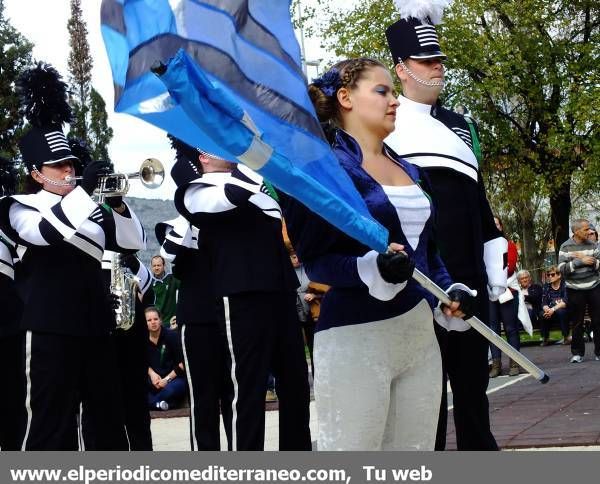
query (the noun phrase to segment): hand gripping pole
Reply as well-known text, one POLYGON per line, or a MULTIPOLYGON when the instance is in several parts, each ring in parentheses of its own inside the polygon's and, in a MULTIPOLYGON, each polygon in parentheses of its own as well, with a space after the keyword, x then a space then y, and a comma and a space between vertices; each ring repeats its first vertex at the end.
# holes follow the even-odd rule
MULTIPOLYGON (((498 347, 498 348, 543 384, 549 382, 549 376, 521 353, 514 348, 480 320, 474 316, 466 320, 470 325, 491 343, 498 347)), ((412 277, 426 290, 445 304, 449 305, 451 302, 446 293, 438 286, 415 267, 412 277)))

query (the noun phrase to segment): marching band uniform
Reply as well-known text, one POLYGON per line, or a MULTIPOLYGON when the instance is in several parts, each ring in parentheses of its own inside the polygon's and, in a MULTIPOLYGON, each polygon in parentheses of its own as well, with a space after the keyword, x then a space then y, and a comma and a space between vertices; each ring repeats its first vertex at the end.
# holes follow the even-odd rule
POLYGON ((223 413, 230 449, 231 447, 231 408, 225 403, 231 400, 232 385, 226 370, 227 338, 225 332, 225 319, 223 299, 216 296, 214 291, 211 261, 204 251, 198 249, 198 230, 181 216, 176 219, 158 224, 156 228, 157 239, 161 242, 161 255, 172 264, 174 274, 180 282, 177 310, 177 322, 181 332, 181 338, 190 396, 190 432, 191 450, 220 450, 220 414, 223 413))
MULTIPOLYGON (((377 253, 320 219, 309 214, 291 199, 284 204, 286 222, 291 240, 311 279, 332 286, 323 298, 315 338, 315 396, 319 421, 318 450, 433 450, 441 391, 442 373, 440 353, 435 335, 432 310, 436 300, 413 280, 398 284, 387 283, 381 277, 375 263, 377 253)), ((439 258, 432 238, 434 213, 425 190, 426 182, 417 168, 408 164, 386 148, 388 157, 401 166, 415 184, 405 187, 382 187, 361 167, 362 153, 356 140, 342 130, 336 130, 333 150, 364 200, 372 216, 389 230, 390 240, 400 243, 417 268, 430 276, 439 286, 451 289, 452 282, 439 258)))
MULTIPOLYGON (((151 422, 147 402, 147 389, 148 367, 147 349, 149 334, 144 311, 148 307, 154 305, 154 294, 152 288, 152 276, 150 272, 135 256, 131 255, 134 261, 126 263, 138 282, 138 289, 135 304, 135 317, 133 326, 129 330, 117 329, 112 332, 115 345, 118 373, 121 386, 121 391, 125 426, 130 451, 147 451, 152 450, 151 422)), ((106 259, 110 260, 110 251, 106 251, 102 262, 104 270, 107 276, 106 259)))
MULTIPOLYGON (((395 130, 385 141, 401 157, 422 168, 430 180, 432 198, 437 208, 437 238, 442 259, 452 278, 463 282, 478 292, 478 306, 476 314, 483 321, 488 321, 488 290, 495 300, 506 288, 506 276, 505 263, 506 241, 495 226, 474 151, 475 140, 471 128, 464 117, 437 105, 423 104, 399 95, 395 130)), ((488 401, 486 394, 488 382, 488 341, 473 329, 463 332, 440 333, 443 359, 452 387, 458 450, 497 450, 497 445, 490 429, 488 401)), ((408 17, 395 22, 385 31, 395 64, 408 58, 415 59, 446 58, 441 52, 435 28, 429 21, 408 17)), ((445 416, 447 412, 444 404, 441 414, 440 437, 445 445, 445 416)))
POLYGON ((114 388, 115 361, 114 349, 110 334, 112 318, 110 298, 102 276, 101 262, 104 249, 122 252, 134 252, 145 247, 145 236, 140 222, 126 204, 123 213, 102 210, 89 196, 104 166, 100 161, 86 167, 81 185, 63 195, 42 188, 32 175, 44 180, 44 186, 67 186, 65 180, 52 180, 43 175, 43 168, 76 159, 62 131, 62 124, 70 119, 71 112, 66 100, 66 86, 60 79, 60 75, 50 66, 39 64, 36 68, 25 72, 19 81, 21 92, 27 96, 26 113, 32 126, 19 142, 19 147, 33 184, 37 186, 36 193, 6 197, 0 201, 0 229, 9 240, 28 249, 21 258, 21 267, 16 285, 24 306, 20 327, 25 333, 23 375, 26 385, 26 420, 21 450, 77 450, 76 416, 84 406, 97 427, 95 440, 98 450, 128 449, 121 411, 121 398, 106 398, 106 388, 114 388))
POLYGON ((20 449, 20 427, 23 423, 23 407, 25 390, 20 367, 22 360, 22 333, 19 328, 19 321, 22 310, 22 304, 15 287, 15 265, 18 258, 13 246, 9 244, 0 238, 0 305, 3 309, 3 314, 0 323, 0 366, 3 370, 3 395, 0 401, 0 448, 4 451, 20 449))
POLYGON ((90 402, 89 409, 103 424, 98 427, 99 447, 109 449, 121 444, 114 441, 114 435, 121 435, 123 428, 118 408, 112 408, 114 400, 105 398, 104 390, 112 386, 114 360, 109 339, 109 322, 113 320, 101 274, 102 251, 106 246, 114 250, 138 250, 144 247, 144 236, 141 224, 129 209, 122 215, 102 212, 82 188, 78 187, 64 197, 43 190, 35 194, 7 197, 0 205, 0 228, 13 240, 29 248, 22 259, 22 280, 19 285, 24 304, 21 329, 25 331, 25 373, 27 384, 27 426, 22 450, 73 448, 69 439, 71 418, 78 407, 78 397, 90 402))
POLYGON ((263 178, 239 165, 233 172, 212 172, 179 187, 174 197, 177 211, 200 230, 200 250, 207 255, 212 265, 214 293, 223 300, 228 351, 226 355, 227 364, 233 387, 233 399, 231 403, 232 450, 262 450, 264 445, 264 401, 268 374, 271 368, 276 378, 279 407, 280 450, 311 450, 309 423, 309 393, 307 369, 301 332, 295 309, 295 289, 298 283, 283 241, 280 209, 276 201, 261 191, 263 178))

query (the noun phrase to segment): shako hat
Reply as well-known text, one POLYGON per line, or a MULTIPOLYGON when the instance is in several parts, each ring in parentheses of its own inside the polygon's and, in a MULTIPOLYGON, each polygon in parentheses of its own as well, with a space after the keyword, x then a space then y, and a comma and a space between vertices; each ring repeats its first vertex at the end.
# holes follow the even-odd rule
POLYGON ((198 160, 199 150, 189 145, 169 133, 167 136, 170 142, 172 147, 176 153, 176 161, 171 170, 171 176, 178 188, 185 185, 202 176, 202 172, 198 160))
POLYGON ((387 28, 385 33, 394 64, 401 60, 409 58, 416 59, 428 59, 435 58, 446 59, 446 55, 441 50, 435 25, 441 21, 444 8, 449 4, 449 0, 393 0, 399 10, 401 18, 387 28))
POLYGON ((21 154, 26 167, 30 172, 34 167, 38 169, 43 165, 49 165, 70 159, 77 160, 70 147, 62 130, 64 123, 69 123, 72 118, 71 109, 67 102, 67 86, 61 79, 60 75, 52 66, 39 62, 37 66, 24 72, 17 81, 17 90, 26 117, 31 127, 18 143, 21 154))

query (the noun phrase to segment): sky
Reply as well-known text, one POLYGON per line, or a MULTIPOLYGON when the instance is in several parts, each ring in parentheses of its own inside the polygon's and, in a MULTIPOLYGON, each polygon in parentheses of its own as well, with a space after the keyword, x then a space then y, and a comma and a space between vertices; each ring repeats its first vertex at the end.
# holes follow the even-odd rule
MULTIPOLYGON (((129 194, 134 197, 171 199, 176 186, 168 174, 173 163, 174 153, 171 149, 164 132, 132 116, 115 112, 111 109, 114 104, 112 77, 100 30, 100 8, 101 0, 82 0, 83 12, 88 31, 88 39, 93 59, 92 84, 105 100, 109 117, 109 125, 113 128, 114 136, 109 147, 109 154, 117 171, 128 173, 136 172, 144 159, 151 157, 160 159, 166 167, 167 177, 161 188, 153 190, 146 189, 136 182, 132 182, 129 194)), ((68 75, 67 62, 69 53, 68 34, 66 26, 70 13, 70 0, 4 0, 6 16, 12 25, 34 44, 33 55, 36 60, 41 60, 51 64, 67 79, 68 75)), ((318 39, 305 39, 306 56, 309 61, 323 56, 318 46, 318 39)), ((316 68, 311 67, 308 73, 309 78, 316 76, 316 68)))

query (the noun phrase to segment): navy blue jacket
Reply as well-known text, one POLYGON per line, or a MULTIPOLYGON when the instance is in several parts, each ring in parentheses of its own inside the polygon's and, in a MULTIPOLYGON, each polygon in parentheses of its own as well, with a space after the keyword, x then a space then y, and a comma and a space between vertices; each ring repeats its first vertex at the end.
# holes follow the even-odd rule
MULTIPOLYGON (((356 259, 369 252, 370 248, 345 234, 293 199, 284 197, 283 207, 289 235, 311 281, 328 284, 333 287, 323 298, 317 330, 323 330, 335 326, 357 324, 386 319, 404 314, 425 298, 433 308, 438 301, 413 280, 409 280, 407 286, 390 301, 381 301, 369 295, 368 288, 359 277, 356 259)), ((389 230, 389 241, 403 244, 408 255, 415 260, 416 267, 444 289, 451 285, 452 281, 438 254, 434 239, 434 210, 432 205, 430 216, 420 236, 417 248, 413 250, 403 233, 397 213, 380 184, 362 168, 362 154, 358 143, 346 133, 338 129, 333 147, 339 161, 350 177, 364 200, 372 216, 389 230)), ((389 156, 406 171, 409 177, 427 193, 429 189, 420 169, 400 158, 385 146, 389 156)))

